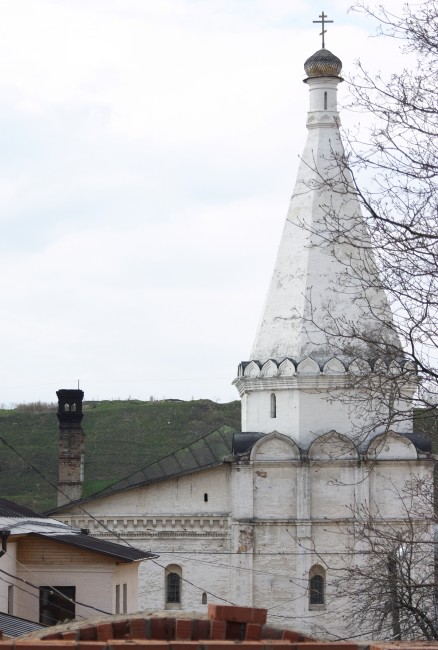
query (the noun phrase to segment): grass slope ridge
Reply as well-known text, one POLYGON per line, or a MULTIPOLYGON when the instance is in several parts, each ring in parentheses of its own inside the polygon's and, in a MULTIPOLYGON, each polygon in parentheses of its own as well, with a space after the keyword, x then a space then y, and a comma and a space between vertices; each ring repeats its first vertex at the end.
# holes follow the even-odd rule
MULTIPOLYGON (((182 401, 176 400, 150 401, 127 400, 84 402, 83 428, 85 433, 85 474, 84 497, 98 491, 224 425, 235 431, 240 430, 240 401, 221 404, 206 400, 182 401)), ((0 411, 1 460, 0 465, 0 489, 3 497, 43 512, 56 505, 56 489, 48 483, 57 484, 58 423, 55 409, 36 413, 16 409, 0 411), (7 443, 23 456, 23 460, 2 441, 7 443), (36 470, 29 468, 30 463, 36 470)))

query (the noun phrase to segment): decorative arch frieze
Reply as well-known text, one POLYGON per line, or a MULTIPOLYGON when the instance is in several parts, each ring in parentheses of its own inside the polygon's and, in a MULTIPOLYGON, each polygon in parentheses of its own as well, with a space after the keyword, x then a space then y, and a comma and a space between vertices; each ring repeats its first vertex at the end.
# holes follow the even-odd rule
POLYGON ((254 378, 260 376, 260 368, 256 361, 251 361, 246 367, 244 371, 244 376, 246 377, 250 377, 254 378))
POLYGON ((309 460, 357 460, 359 457, 358 451, 351 439, 333 430, 316 438, 310 446, 308 454, 309 460))
POLYGON ((350 364, 348 369, 351 374, 358 375, 368 375, 371 371, 371 367, 369 363, 365 360, 360 358, 357 358, 350 364))
POLYGON ((278 367, 276 363, 271 359, 264 363, 262 367, 261 372, 261 376, 268 377, 274 377, 278 375, 278 367))
POLYGON ((344 374, 346 371, 344 364, 340 360, 334 357, 325 363, 322 371, 326 374, 344 374))
POLYGON ((279 374, 282 376, 286 376, 286 377, 295 375, 296 374, 296 370, 295 365, 290 359, 285 359, 279 366, 279 374))
POLYGON ((403 371, 405 372, 409 372, 416 373, 417 371, 417 367, 414 361, 410 360, 405 360, 402 365, 403 367, 403 371))
POLYGON ((300 460, 300 450, 294 441, 289 437, 279 433, 276 431, 273 432, 264 436, 256 442, 252 449, 250 457, 250 461, 261 460, 277 461, 282 460, 300 460))
POLYGON ((380 374, 386 374, 388 369, 387 365, 383 359, 380 358, 375 361, 374 366, 374 372, 380 374))
POLYGON ((300 374, 314 374, 312 375, 320 374, 320 368, 318 364, 312 359, 309 357, 299 363, 296 371, 300 374))
POLYGON ((417 451, 413 443, 407 437, 392 431, 379 435, 372 439, 367 449, 366 456, 371 460, 416 460, 418 457, 417 451))

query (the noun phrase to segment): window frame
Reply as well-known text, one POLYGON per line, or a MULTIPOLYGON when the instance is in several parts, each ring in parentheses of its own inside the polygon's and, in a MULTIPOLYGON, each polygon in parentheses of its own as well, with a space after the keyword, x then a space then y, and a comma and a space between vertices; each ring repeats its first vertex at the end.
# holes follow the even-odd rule
POLYGON ((182 609, 182 570, 181 566, 174 564, 166 566, 165 573, 165 583, 164 587, 165 597, 165 601, 164 605, 165 609, 182 609), (172 589, 175 591, 175 594, 170 593, 172 589), (174 580, 174 584, 170 583, 174 580))
POLYGON ((308 588, 308 604, 309 610, 324 610, 326 607, 326 571, 321 565, 313 565, 309 571, 308 588))

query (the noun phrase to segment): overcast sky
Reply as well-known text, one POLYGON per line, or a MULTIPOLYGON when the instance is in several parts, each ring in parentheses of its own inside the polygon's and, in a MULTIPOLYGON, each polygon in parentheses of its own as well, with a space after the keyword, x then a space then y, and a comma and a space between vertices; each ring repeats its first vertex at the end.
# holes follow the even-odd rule
MULTIPOLYGON (((310 0, 0 0, 0 185, 1 363, 0 404, 56 399, 55 390, 80 385, 88 399, 210 398, 224 402, 239 397, 232 383, 239 362, 248 358, 270 277, 306 133, 307 87, 303 84, 305 59, 320 48, 320 26, 311 24, 324 9, 334 24, 328 26, 325 46, 341 58, 345 74, 352 72, 357 57, 369 68, 398 66, 397 54, 381 39, 369 39, 376 25, 357 14, 347 13, 350 1, 336 0, 324 4, 310 0)), ((343 125, 350 126, 367 117, 342 113, 343 125)), ((349 89, 344 82, 339 89, 341 102, 349 89)))

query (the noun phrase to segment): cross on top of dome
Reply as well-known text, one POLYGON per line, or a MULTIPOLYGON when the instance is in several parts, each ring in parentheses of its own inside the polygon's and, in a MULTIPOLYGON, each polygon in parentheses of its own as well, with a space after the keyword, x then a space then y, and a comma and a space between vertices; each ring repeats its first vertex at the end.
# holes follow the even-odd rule
POLYGON ((325 24, 328 23, 332 23, 335 21, 331 20, 325 20, 327 17, 323 10, 319 17, 322 20, 314 20, 313 23, 318 23, 322 25, 322 30, 320 34, 321 37, 322 35, 322 48, 325 49, 325 40, 324 35, 328 31, 324 29, 325 24))

